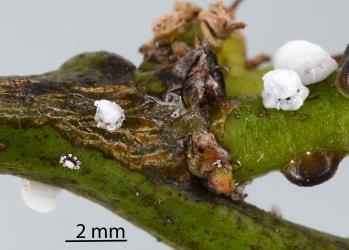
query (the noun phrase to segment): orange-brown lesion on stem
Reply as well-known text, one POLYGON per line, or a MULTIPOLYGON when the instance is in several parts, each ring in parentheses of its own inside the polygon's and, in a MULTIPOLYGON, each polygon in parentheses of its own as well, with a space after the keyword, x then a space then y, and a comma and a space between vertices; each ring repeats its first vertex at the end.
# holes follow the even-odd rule
POLYGON ((233 173, 234 167, 229 163, 230 157, 229 153, 218 144, 213 134, 203 130, 192 134, 189 141, 186 151, 186 162, 191 173, 205 181, 208 187, 214 192, 218 194, 223 194, 230 195, 234 190, 234 186, 233 173))

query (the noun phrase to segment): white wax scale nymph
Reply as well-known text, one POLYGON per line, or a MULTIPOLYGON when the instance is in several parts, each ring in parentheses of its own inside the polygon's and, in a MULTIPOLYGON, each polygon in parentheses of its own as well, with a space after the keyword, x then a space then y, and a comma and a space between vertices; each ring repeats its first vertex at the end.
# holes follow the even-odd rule
POLYGON ((24 183, 21 189, 21 194, 24 201, 27 206, 33 210, 40 213, 48 213, 55 209, 57 203, 58 197, 62 189, 57 187, 34 181, 24 179, 24 183))
POLYGON ((285 44, 279 48, 274 57, 274 69, 288 69, 296 71, 299 75, 304 85, 308 85, 319 82, 325 79, 333 72, 337 69, 337 63, 323 48, 316 44, 303 40, 296 40, 294 41, 290 41, 285 44))
POLYGON ((124 110, 117 104, 108 100, 99 100, 94 102, 94 106, 98 107, 97 108, 94 118, 97 124, 97 127, 105 129, 109 131, 113 131, 121 127, 124 120, 125 119, 124 110))
POLYGON ((80 168, 81 162, 76 158, 78 157, 71 155, 73 154, 69 154, 67 155, 65 154, 61 156, 59 162, 64 167, 74 170, 78 170, 80 168))
POLYGON ((308 88, 303 85, 299 76, 295 71, 289 70, 273 70, 263 75, 264 87, 262 93, 263 103, 265 108, 272 108, 286 110, 297 110, 302 106, 304 101, 307 97, 309 93, 308 88))

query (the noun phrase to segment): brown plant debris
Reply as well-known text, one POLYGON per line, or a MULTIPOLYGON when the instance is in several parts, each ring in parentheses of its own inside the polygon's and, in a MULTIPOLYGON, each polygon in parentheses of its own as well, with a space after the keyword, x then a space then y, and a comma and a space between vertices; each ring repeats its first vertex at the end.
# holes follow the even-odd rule
POLYGON ((186 152, 186 156, 188 167, 191 173, 198 177, 208 180, 207 184, 210 189, 216 193, 221 194, 230 194, 234 190, 233 169, 229 162, 230 154, 217 143, 213 134, 203 130, 192 134, 186 152))
POLYGON ((207 10, 203 10, 195 4, 189 3, 184 0, 176 0, 174 6, 174 11, 161 16, 156 20, 154 21, 153 26, 154 39, 150 42, 143 45, 140 49, 146 60, 151 59, 154 54, 163 54, 163 52, 171 49, 170 43, 174 42, 179 34, 183 34, 188 30, 193 30, 195 31, 192 38, 198 37, 207 39, 210 45, 214 47, 218 47, 222 45, 223 41, 233 35, 234 31, 245 28, 245 23, 235 21, 236 12, 242 0, 237 0, 234 4, 227 8, 226 9, 222 1, 220 1, 215 4, 211 4, 207 10), (194 26, 198 25, 198 31, 194 26))
POLYGON ((246 25, 242 22, 237 22, 232 19, 232 15, 235 16, 237 6, 228 13, 221 0, 219 2, 215 4, 211 4, 207 11, 201 11, 199 15, 200 25, 202 31, 204 35, 208 40, 211 45, 215 47, 220 47, 225 39, 229 37, 237 30, 245 28, 246 25))
POLYGON ((184 56, 180 57, 173 63, 165 66, 161 69, 159 71, 160 78, 169 86, 169 89, 180 89, 181 91, 183 101, 186 106, 190 108, 201 106, 210 103, 218 103, 224 98, 224 76, 220 67, 217 61, 216 55, 211 51, 210 51, 207 43, 203 42, 198 48, 194 49, 187 48, 187 52, 184 56))
POLYGON ((254 69, 258 67, 262 64, 270 61, 271 60, 270 56, 269 56, 265 54, 261 54, 259 55, 258 55, 253 58, 248 60, 245 65, 246 69, 250 70, 254 69))
POLYGON ((234 190, 233 169, 229 162, 230 157, 226 150, 221 147, 217 142, 215 136, 209 132, 209 125, 203 122, 199 125, 194 127, 195 121, 208 121, 208 115, 212 109, 224 101, 224 92, 225 84, 222 69, 217 61, 216 55, 211 51, 207 41, 196 41, 197 47, 193 49, 182 42, 175 42, 167 52, 167 57, 164 53, 158 54, 153 54, 155 60, 159 62, 157 74, 162 81, 167 85, 167 91, 164 95, 164 101, 156 100, 161 105, 168 105, 169 101, 167 97, 171 97, 179 95, 182 98, 176 98, 182 103, 185 110, 178 116, 171 115, 171 118, 179 119, 178 123, 185 127, 186 120, 190 121, 190 132, 187 128, 184 136, 185 140, 184 147, 185 160, 187 167, 192 174, 200 179, 209 189, 218 194, 224 194, 228 195, 234 190))
POLYGON ((187 3, 186 1, 182 0, 176 0, 174 6, 175 11, 161 16, 153 24, 153 30, 155 38, 160 38, 168 35, 184 26, 195 18, 202 9, 196 5, 191 3, 187 3))

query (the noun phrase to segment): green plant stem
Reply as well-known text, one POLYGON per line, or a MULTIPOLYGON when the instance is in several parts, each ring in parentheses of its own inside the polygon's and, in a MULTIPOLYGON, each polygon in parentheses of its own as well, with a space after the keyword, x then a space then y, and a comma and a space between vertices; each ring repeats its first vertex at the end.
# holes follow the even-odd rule
POLYGON ((141 174, 123 167, 120 163, 107 158, 97 151, 74 146, 65 139, 56 130, 49 126, 26 128, 14 128, 8 125, 0 125, 0 138, 7 146, 0 154, 0 172, 47 183, 61 187, 99 203, 133 223, 151 233, 164 242, 176 248, 183 249, 328 249, 349 249, 349 242, 345 240, 296 225, 282 220, 246 204, 236 204, 226 199, 210 195, 206 190, 199 187, 184 191, 181 187, 151 182, 141 174), (74 171, 61 167, 57 163, 57 155, 69 152, 79 156, 82 163, 80 171, 74 171))
MULTIPOLYGON (((97 202, 146 230, 175 248, 188 249, 349 249, 349 242, 344 239, 315 231, 284 221, 244 203, 234 203, 228 199, 213 195, 189 174, 183 159, 183 150, 177 141, 190 132, 200 129, 201 120, 192 117, 187 121, 185 116, 174 121, 168 118, 174 108, 153 103, 147 103, 132 81, 116 84, 99 82, 91 83, 99 74, 98 68, 86 71, 97 74, 78 84, 74 80, 76 75, 81 76, 80 68, 70 64, 83 63, 79 60, 72 60, 68 67, 43 76, 2 78, 0 82, 0 172, 59 186, 97 202), (93 101, 102 98, 117 101, 125 110, 127 118, 120 130, 110 133, 95 127, 93 101), (58 162, 60 155, 68 153, 76 154, 82 163, 80 170, 74 171, 61 167, 58 162), (60 75, 70 77, 61 80, 60 75)), ((294 117, 283 112, 269 111, 264 118, 256 115, 261 108, 259 98, 235 98, 234 103, 239 107, 228 114, 228 118, 213 122, 217 135, 236 159, 240 159, 243 164, 236 174, 236 181, 249 179, 269 171, 293 156, 293 151, 278 144, 284 130, 290 139, 303 150, 309 150, 318 145, 337 147, 345 150, 348 141, 347 102, 328 84, 320 84, 312 90, 320 92, 320 97, 308 102, 294 117), (260 151, 251 153, 251 148, 260 146, 254 144, 255 138, 268 139, 271 145, 278 145, 265 152, 264 166, 253 164, 260 151), (310 116, 307 121, 299 121, 299 116, 305 112, 310 116), (308 132, 320 125, 324 126, 320 133, 308 132), (278 155, 273 165, 269 165, 273 153, 278 155), (302 138, 296 132, 305 124, 302 138), (333 143, 324 137, 336 135, 333 143), (271 136, 270 131, 280 133, 271 136), (244 159, 235 157, 247 155, 244 159), (244 147, 247 142, 250 148, 244 147)), ((90 54, 88 60, 95 58, 90 54)), ((98 61, 103 61, 99 54, 98 61)), ((95 67, 92 62, 89 67, 95 67)))

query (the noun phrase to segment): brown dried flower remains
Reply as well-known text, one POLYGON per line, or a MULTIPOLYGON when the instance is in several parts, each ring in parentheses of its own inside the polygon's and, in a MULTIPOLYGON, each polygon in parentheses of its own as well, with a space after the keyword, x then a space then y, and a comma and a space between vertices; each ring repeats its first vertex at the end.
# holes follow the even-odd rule
POLYGON ((188 23, 192 21, 200 12, 201 8, 196 5, 191 3, 187 3, 186 1, 182 0, 176 0, 174 6, 175 11, 171 13, 166 14, 158 18, 153 24, 153 31, 156 39, 168 35, 184 26, 188 23))
POLYGON ((215 4, 211 4, 207 10, 201 11, 199 15, 200 25, 202 31, 204 35, 208 40, 210 44, 216 47, 221 46, 224 40, 232 35, 236 30, 244 28, 245 24, 241 22, 237 22, 233 20, 235 13, 237 7, 233 8, 233 10, 229 11, 225 8, 222 1, 215 4))
POLYGON ((212 46, 218 47, 221 46, 224 40, 229 37, 237 30, 245 27, 244 23, 235 21, 235 15, 241 0, 236 1, 231 7, 227 8, 226 9, 222 1, 215 4, 211 4, 207 10, 203 10, 197 5, 181 0, 176 0, 174 6, 174 12, 163 15, 154 22, 153 29, 155 39, 157 39, 168 36, 174 32, 180 32, 185 30, 184 28, 186 25, 191 23, 195 20, 199 21, 201 30, 203 34, 212 46))
MULTIPOLYGON (((224 72, 211 48, 221 46, 225 39, 231 37, 236 30, 246 26, 242 23, 234 21, 235 15, 241 0, 236 1, 231 7, 225 9, 222 0, 209 6, 208 10, 203 10, 195 4, 188 3, 183 0, 176 0, 174 7, 174 12, 162 16, 153 24, 154 39, 140 48, 146 60, 154 66, 153 71, 166 86, 166 91, 163 95, 180 95, 184 111, 182 119, 194 121, 198 116, 207 121, 207 114, 224 100, 225 85, 224 80, 224 72), (180 35, 189 30, 194 30, 187 38, 180 35)), ((201 124, 201 129, 195 130, 189 133, 185 140, 185 162, 191 174, 197 177, 212 191, 218 194, 230 195, 235 188, 233 174, 234 168, 229 162, 230 156, 226 150, 219 145, 207 124, 201 124)))

